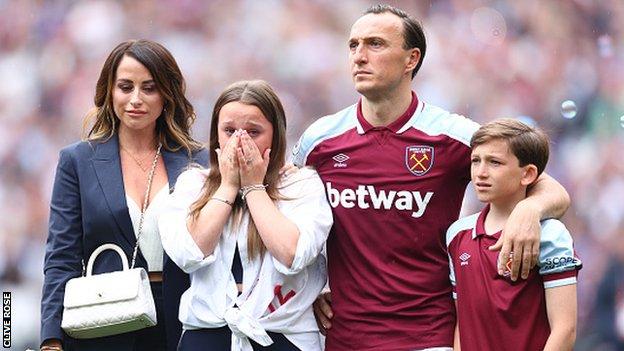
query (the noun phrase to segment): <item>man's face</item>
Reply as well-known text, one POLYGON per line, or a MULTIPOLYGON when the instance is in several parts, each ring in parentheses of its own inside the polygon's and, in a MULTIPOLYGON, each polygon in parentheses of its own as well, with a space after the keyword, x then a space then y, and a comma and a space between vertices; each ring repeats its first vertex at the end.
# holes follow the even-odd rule
POLYGON ((349 47, 349 58, 352 77, 357 91, 368 98, 381 97, 392 92, 402 83, 411 81, 411 72, 420 58, 420 53, 418 49, 404 49, 403 25, 401 19, 395 15, 390 13, 368 14, 358 19, 352 27, 348 43, 349 47))

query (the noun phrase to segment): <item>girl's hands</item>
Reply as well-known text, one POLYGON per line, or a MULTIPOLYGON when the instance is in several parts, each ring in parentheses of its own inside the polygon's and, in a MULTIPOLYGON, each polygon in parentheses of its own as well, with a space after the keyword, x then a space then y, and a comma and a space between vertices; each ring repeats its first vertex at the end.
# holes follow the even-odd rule
POLYGON ((239 172, 240 172, 239 158, 237 154, 237 150, 240 144, 240 137, 241 131, 237 130, 231 135, 223 149, 216 149, 221 177, 221 185, 231 188, 240 189, 241 185, 239 172))
POLYGON ((237 156, 239 168, 240 180, 240 187, 263 184, 265 176, 267 171, 270 158, 270 149, 266 149, 262 155, 257 146, 250 136, 243 130, 239 135, 240 145, 237 149, 237 156))

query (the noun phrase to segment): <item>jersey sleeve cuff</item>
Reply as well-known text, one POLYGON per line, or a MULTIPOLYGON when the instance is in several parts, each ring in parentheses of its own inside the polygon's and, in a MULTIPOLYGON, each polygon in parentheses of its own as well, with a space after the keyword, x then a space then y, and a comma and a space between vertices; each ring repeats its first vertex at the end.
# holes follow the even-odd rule
POLYGON ((577 276, 578 272, 575 270, 569 271, 548 275, 543 276, 544 286, 545 289, 562 286, 573 284, 577 284, 577 276))

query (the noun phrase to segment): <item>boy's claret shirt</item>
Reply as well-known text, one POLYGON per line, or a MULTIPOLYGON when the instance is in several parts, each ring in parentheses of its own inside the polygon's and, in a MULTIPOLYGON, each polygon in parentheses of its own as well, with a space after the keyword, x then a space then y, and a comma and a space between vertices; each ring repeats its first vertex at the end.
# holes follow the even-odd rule
POLYGON ((560 221, 552 219, 546 220, 541 223, 542 228, 538 266, 532 269, 527 279, 513 282, 508 274, 500 276, 497 271, 498 251, 491 251, 487 249, 500 238, 500 232, 489 234, 485 232, 484 222, 489 210, 489 204, 479 213, 458 220, 448 229, 446 239, 451 269, 451 281, 453 285, 453 294, 457 302, 457 312, 460 328, 461 345, 463 351, 504 349, 510 351, 542 350, 550 334, 550 329, 547 316, 544 289, 571 284, 576 284, 578 271, 582 265, 580 260, 575 256, 571 235, 560 221))

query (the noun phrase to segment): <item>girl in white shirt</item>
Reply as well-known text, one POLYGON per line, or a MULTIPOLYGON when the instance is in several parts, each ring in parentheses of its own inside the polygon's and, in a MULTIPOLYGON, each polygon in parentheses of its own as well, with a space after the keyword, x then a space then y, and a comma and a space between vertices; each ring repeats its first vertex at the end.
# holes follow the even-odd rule
POLYGON ((285 164, 286 122, 282 105, 272 88, 265 81, 241 81, 229 86, 218 98, 212 115, 210 145, 211 168, 207 170, 194 169, 184 172, 179 178, 172 197, 159 222, 163 247, 172 260, 191 276, 191 287, 182 296, 179 316, 185 330, 177 348, 182 351, 205 350, 289 350, 322 350, 311 305, 326 282, 325 258, 320 254, 333 222, 330 208, 326 200, 323 184, 314 170, 303 169, 287 177, 280 177, 279 170, 285 164))

